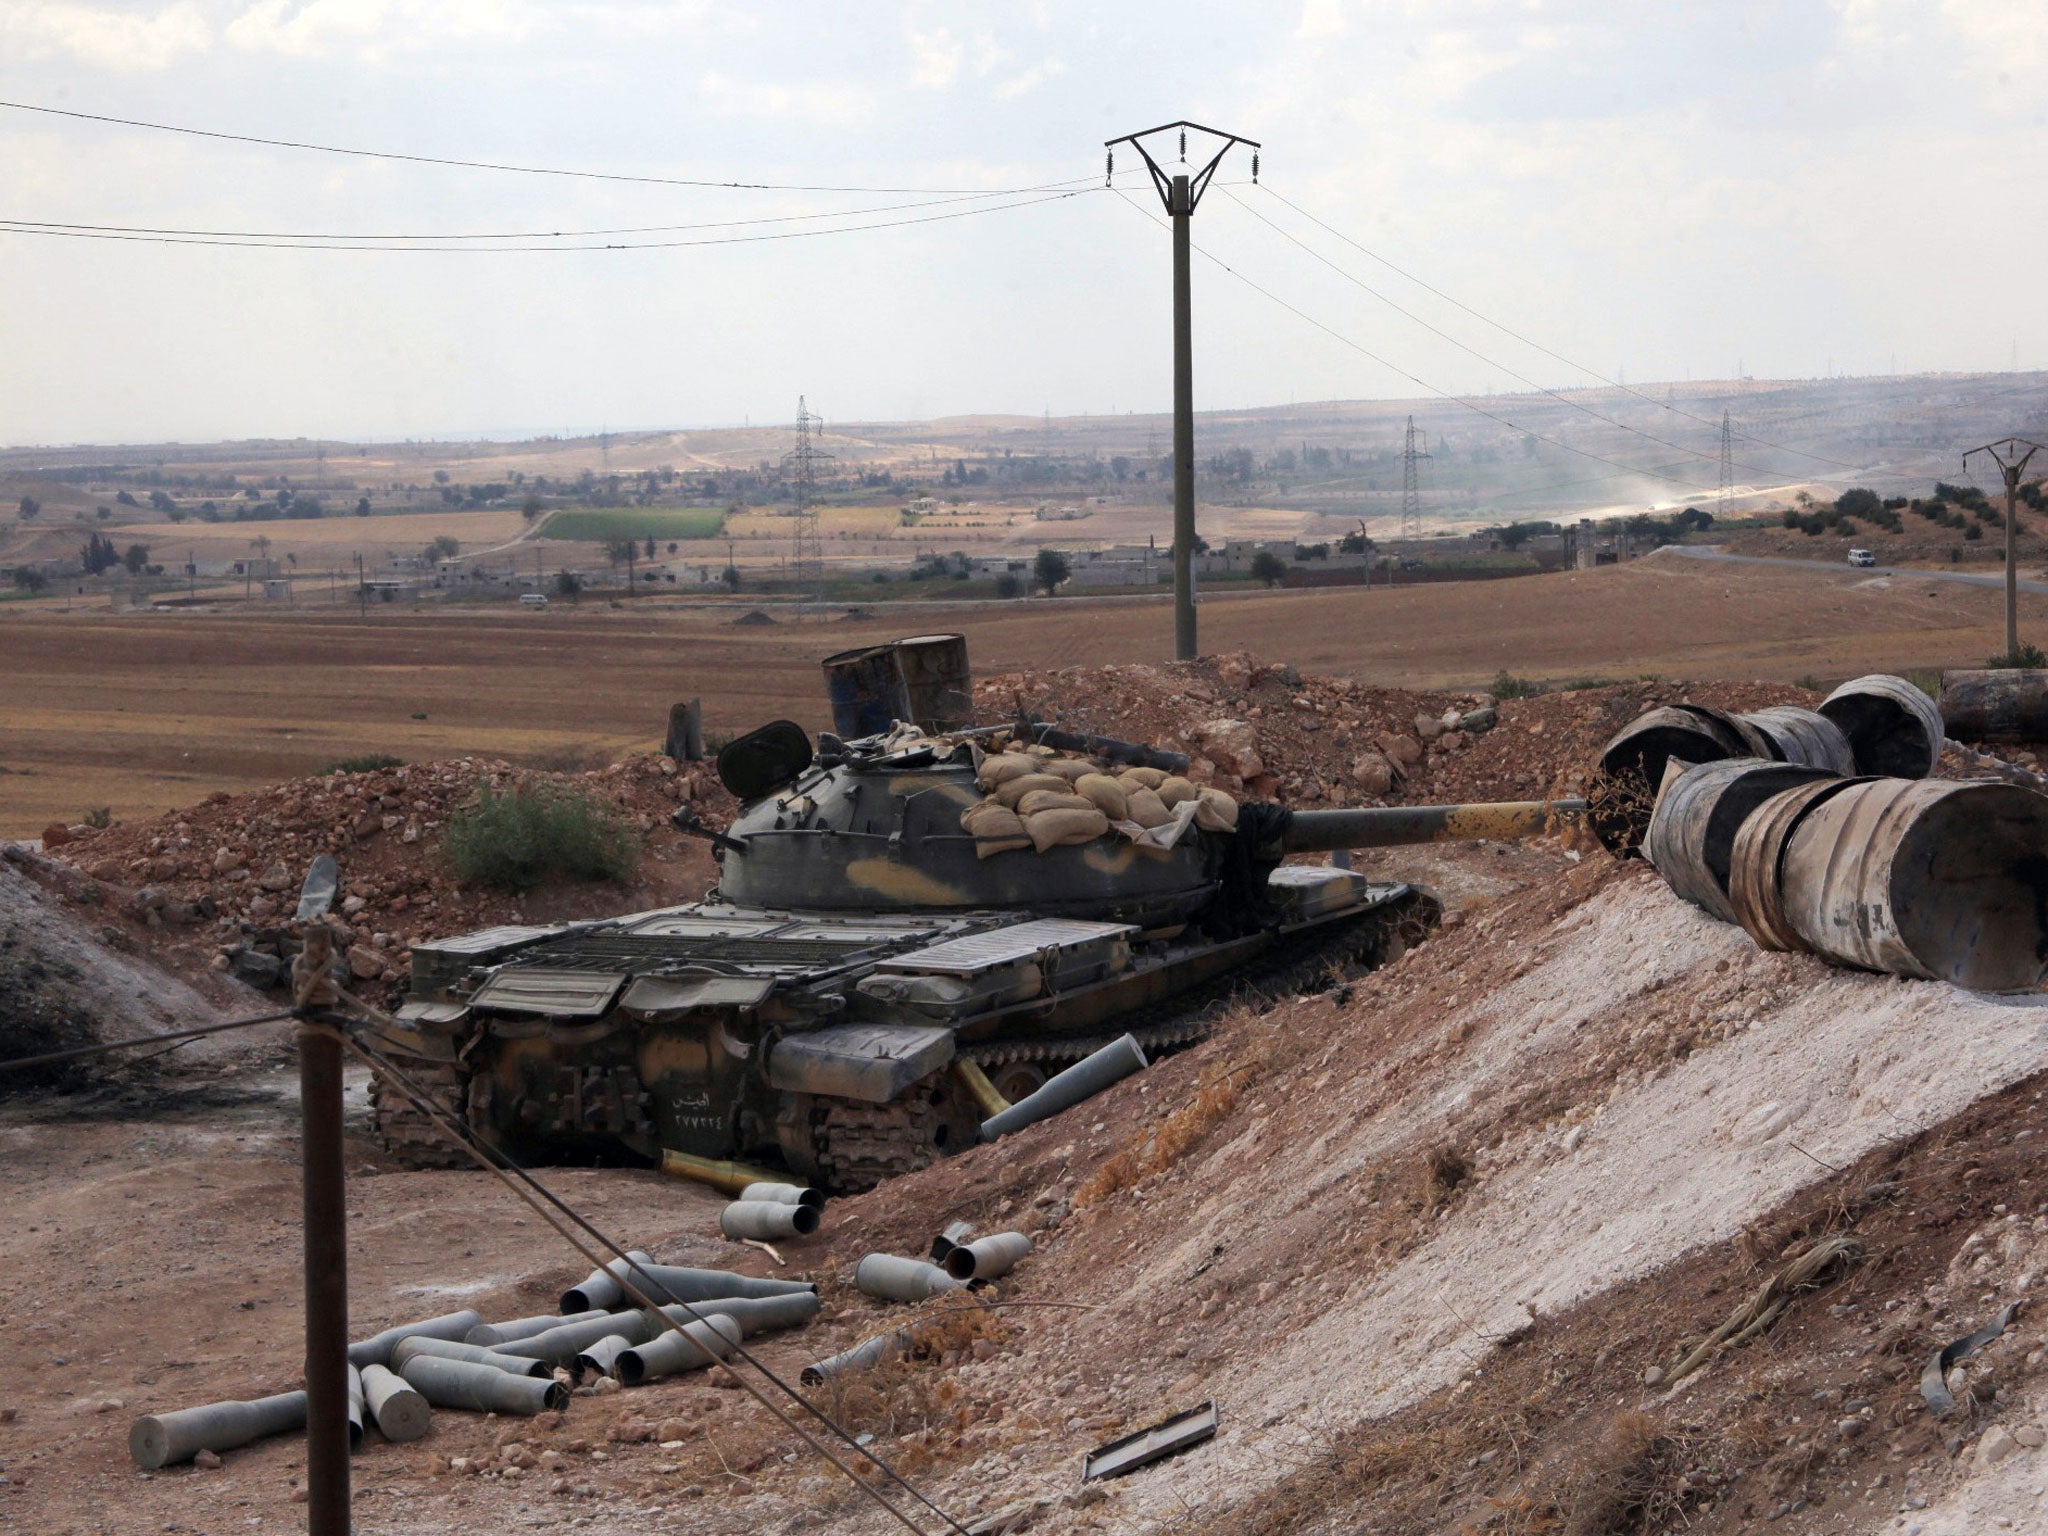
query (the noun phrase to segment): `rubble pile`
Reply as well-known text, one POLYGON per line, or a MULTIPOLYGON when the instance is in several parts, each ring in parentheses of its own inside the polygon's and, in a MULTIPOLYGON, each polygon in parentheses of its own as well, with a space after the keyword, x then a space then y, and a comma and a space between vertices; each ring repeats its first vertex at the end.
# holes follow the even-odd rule
MULTIPOLYGON (((517 894, 462 884, 441 855, 441 829, 485 790, 502 791, 522 782, 587 793, 616 811, 640 836, 645 858, 639 883, 659 891, 672 884, 694 897, 713 877, 705 846, 673 832, 667 819, 679 805, 692 804, 707 825, 724 826, 736 804, 708 763, 686 764, 660 755, 635 755, 597 770, 571 775, 531 772, 497 759, 464 758, 296 780, 247 794, 214 793, 192 808, 131 826, 67 828, 52 854, 121 893, 99 904, 125 916, 168 948, 182 938, 211 948, 210 965, 262 987, 281 981, 297 945, 289 929, 301 881, 315 856, 331 853, 341 866, 341 897, 330 919, 357 983, 395 987, 404 982, 414 939, 522 919, 547 893, 517 894)), ((597 902, 608 908, 631 905, 632 896, 614 887, 595 887, 597 902)))

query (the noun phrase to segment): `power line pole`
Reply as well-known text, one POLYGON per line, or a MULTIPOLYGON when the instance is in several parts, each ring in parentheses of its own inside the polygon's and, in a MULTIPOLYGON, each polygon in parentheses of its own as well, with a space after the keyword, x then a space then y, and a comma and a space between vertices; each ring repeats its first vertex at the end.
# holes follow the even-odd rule
POLYGON ((1114 146, 1127 142, 1140 154, 1171 220, 1174 280, 1174 542, 1175 659, 1192 660, 1198 652, 1193 583, 1193 556, 1196 537, 1194 499, 1195 464, 1193 436, 1190 219, 1221 161, 1233 146, 1243 143, 1253 150, 1253 177, 1257 177, 1259 143, 1183 120, 1107 141, 1108 170, 1112 175, 1114 146), (1180 162, 1186 164, 1188 130, 1224 141, 1200 172, 1167 174, 1142 142, 1155 134, 1179 130, 1180 162))
POLYGON ((1732 433, 1729 412, 1724 408, 1720 437, 1719 485, 1716 517, 1724 523, 1731 513, 1734 481, 1732 450, 1732 433))
POLYGON ((2042 445, 2026 440, 2009 437, 1967 451, 1962 458, 1966 470, 1970 456, 1980 453, 1988 454, 1999 467, 2003 476, 2006 494, 2005 551, 2006 599, 2006 657, 2009 664, 2017 664, 2019 649, 2016 618, 2017 600, 2016 535, 2018 488, 2020 479, 2034 453, 2042 451, 2042 445))
POLYGON ((792 569, 800 592, 811 589, 821 610, 824 603, 824 569, 820 521, 815 501, 817 465, 835 457, 818 446, 815 438, 822 435, 823 419, 808 412, 805 398, 800 396, 795 446, 783 459, 793 487, 796 501, 792 569))
POLYGON ((1420 539, 1422 532, 1418 461, 1432 456, 1417 449, 1417 431, 1411 414, 1407 419, 1403 453, 1403 496, 1400 525, 1401 537, 1405 539, 1420 539))

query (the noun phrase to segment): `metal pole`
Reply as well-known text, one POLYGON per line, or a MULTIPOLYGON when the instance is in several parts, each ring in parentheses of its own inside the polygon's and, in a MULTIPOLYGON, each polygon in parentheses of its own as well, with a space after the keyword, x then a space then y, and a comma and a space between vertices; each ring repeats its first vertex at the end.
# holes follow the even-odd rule
POLYGON ((2017 635, 2016 506, 2019 478, 2023 463, 2002 466, 2006 490, 2005 551, 2006 653, 2009 664, 2017 665, 2019 651, 2017 635))
POLYGON ((1183 174, 1172 178, 1169 206, 1172 230, 1174 275, 1174 544, 1175 658, 1183 662, 1197 656, 1197 628, 1193 592, 1193 565, 1195 538, 1195 466, 1193 433, 1190 223, 1192 208, 1189 178, 1183 174))
POLYGON ((302 1116, 303 1236, 306 1353, 308 1536, 349 1536, 350 1516, 345 1195, 341 1045, 330 1033, 301 1028, 298 1035, 302 1116))

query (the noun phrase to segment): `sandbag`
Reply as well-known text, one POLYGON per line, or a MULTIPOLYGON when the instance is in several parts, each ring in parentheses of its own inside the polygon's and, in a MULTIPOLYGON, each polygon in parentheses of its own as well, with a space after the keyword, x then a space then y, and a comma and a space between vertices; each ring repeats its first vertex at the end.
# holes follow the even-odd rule
POLYGON ((1117 776, 1122 783, 1156 791, 1169 776, 1161 769, 1145 767, 1131 767, 1124 770, 1117 776))
POLYGON ((962 813, 960 820, 962 830, 979 839, 1019 838, 1025 836, 1022 823, 1015 811, 992 799, 981 802, 962 813))
POLYGON ((1043 771, 1057 774, 1072 784, 1081 777, 1096 772, 1093 764, 1084 759, 1076 758, 1055 758, 1043 764, 1043 771))
POLYGON ((1027 792, 1016 805, 1017 814, 1028 822, 1033 815, 1055 810, 1098 809, 1088 799, 1065 790, 1040 789, 1027 792))
POLYGON ((1134 787, 1128 790, 1125 797, 1126 811, 1125 819, 1147 829, 1158 827, 1171 820, 1172 814, 1152 788, 1134 787))
POLYGON ((1237 802, 1225 792, 1211 787, 1200 789, 1195 814, 1195 825, 1202 830, 1220 832, 1235 829, 1238 812, 1237 802))
POLYGON ((1098 773, 1089 773, 1078 778, 1074 786, 1075 792, 1095 805, 1113 822, 1127 819, 1127 797, 1125 787, 1112 777, 1098 773))
POLYGON ((977 782, 984 791, 993 790, 1005 782, 1036 770, 1036 761, 1025 753, 1006 752, 984 758, 977 775, 977 782))
POLYGON ((1078 807, 1060 807, 1029 813, 1024 817, 1024 824, 1037 851, 1043 853, 1054 847, 1090 842, 1108 832, 1108 820, 1101 811, 1085 801, 1080 801, 1078 807))
POLYGON ((1157 789, 1158 798, 1169 810, 1186 800, 1197 799, 1199 792, 1194 784, 1185 778, 1177 775, 1165 778, 1157 789))
POLYGON ((996 790, 996 797, 1003 805, 1015 808, 1026 794, 1036 791, 1068 792, 1071 788, 1070 782, 1059 775, 1035 771, 1006 781, 996 790))

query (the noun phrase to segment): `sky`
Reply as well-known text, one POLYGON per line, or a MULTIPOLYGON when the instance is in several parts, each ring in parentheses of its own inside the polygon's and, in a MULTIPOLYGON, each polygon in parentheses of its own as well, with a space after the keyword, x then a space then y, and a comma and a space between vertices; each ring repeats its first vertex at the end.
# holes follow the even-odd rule
MULTIPOLYGON (((576 432, 790 420, 800 395, 829 422, 970 414, 1159 412, 1171 405, 1170 248, 1156 196, 1127 148, 1106 191, 1103 140, 1184 116, 1262 143, 1257 187, 1246 147, 1230 150, 1193 219, 1197 409, 1667 380, 2048 367, 2047 212, 2029 174, 2048 150, 2048 7, 2035 0, 1582 0, 1304 0, 1290 5, 934 3, 800 8, 658 0, 0 0, 0 101, 260 137, 654 180, 531 175, 267 147, 0 107, 0 220, 160 230, 404 236, 660 229, 662 233, 509 241, 548 246, 719 240, 657 249, 276 249, 73 238, 0 229, 0 444, 576 432), (769 189, 676 186, 662 180, 770 183, 769 189)), ((1150 143, 1171 170, 1180 148, 1170 133, 1150 143)))

